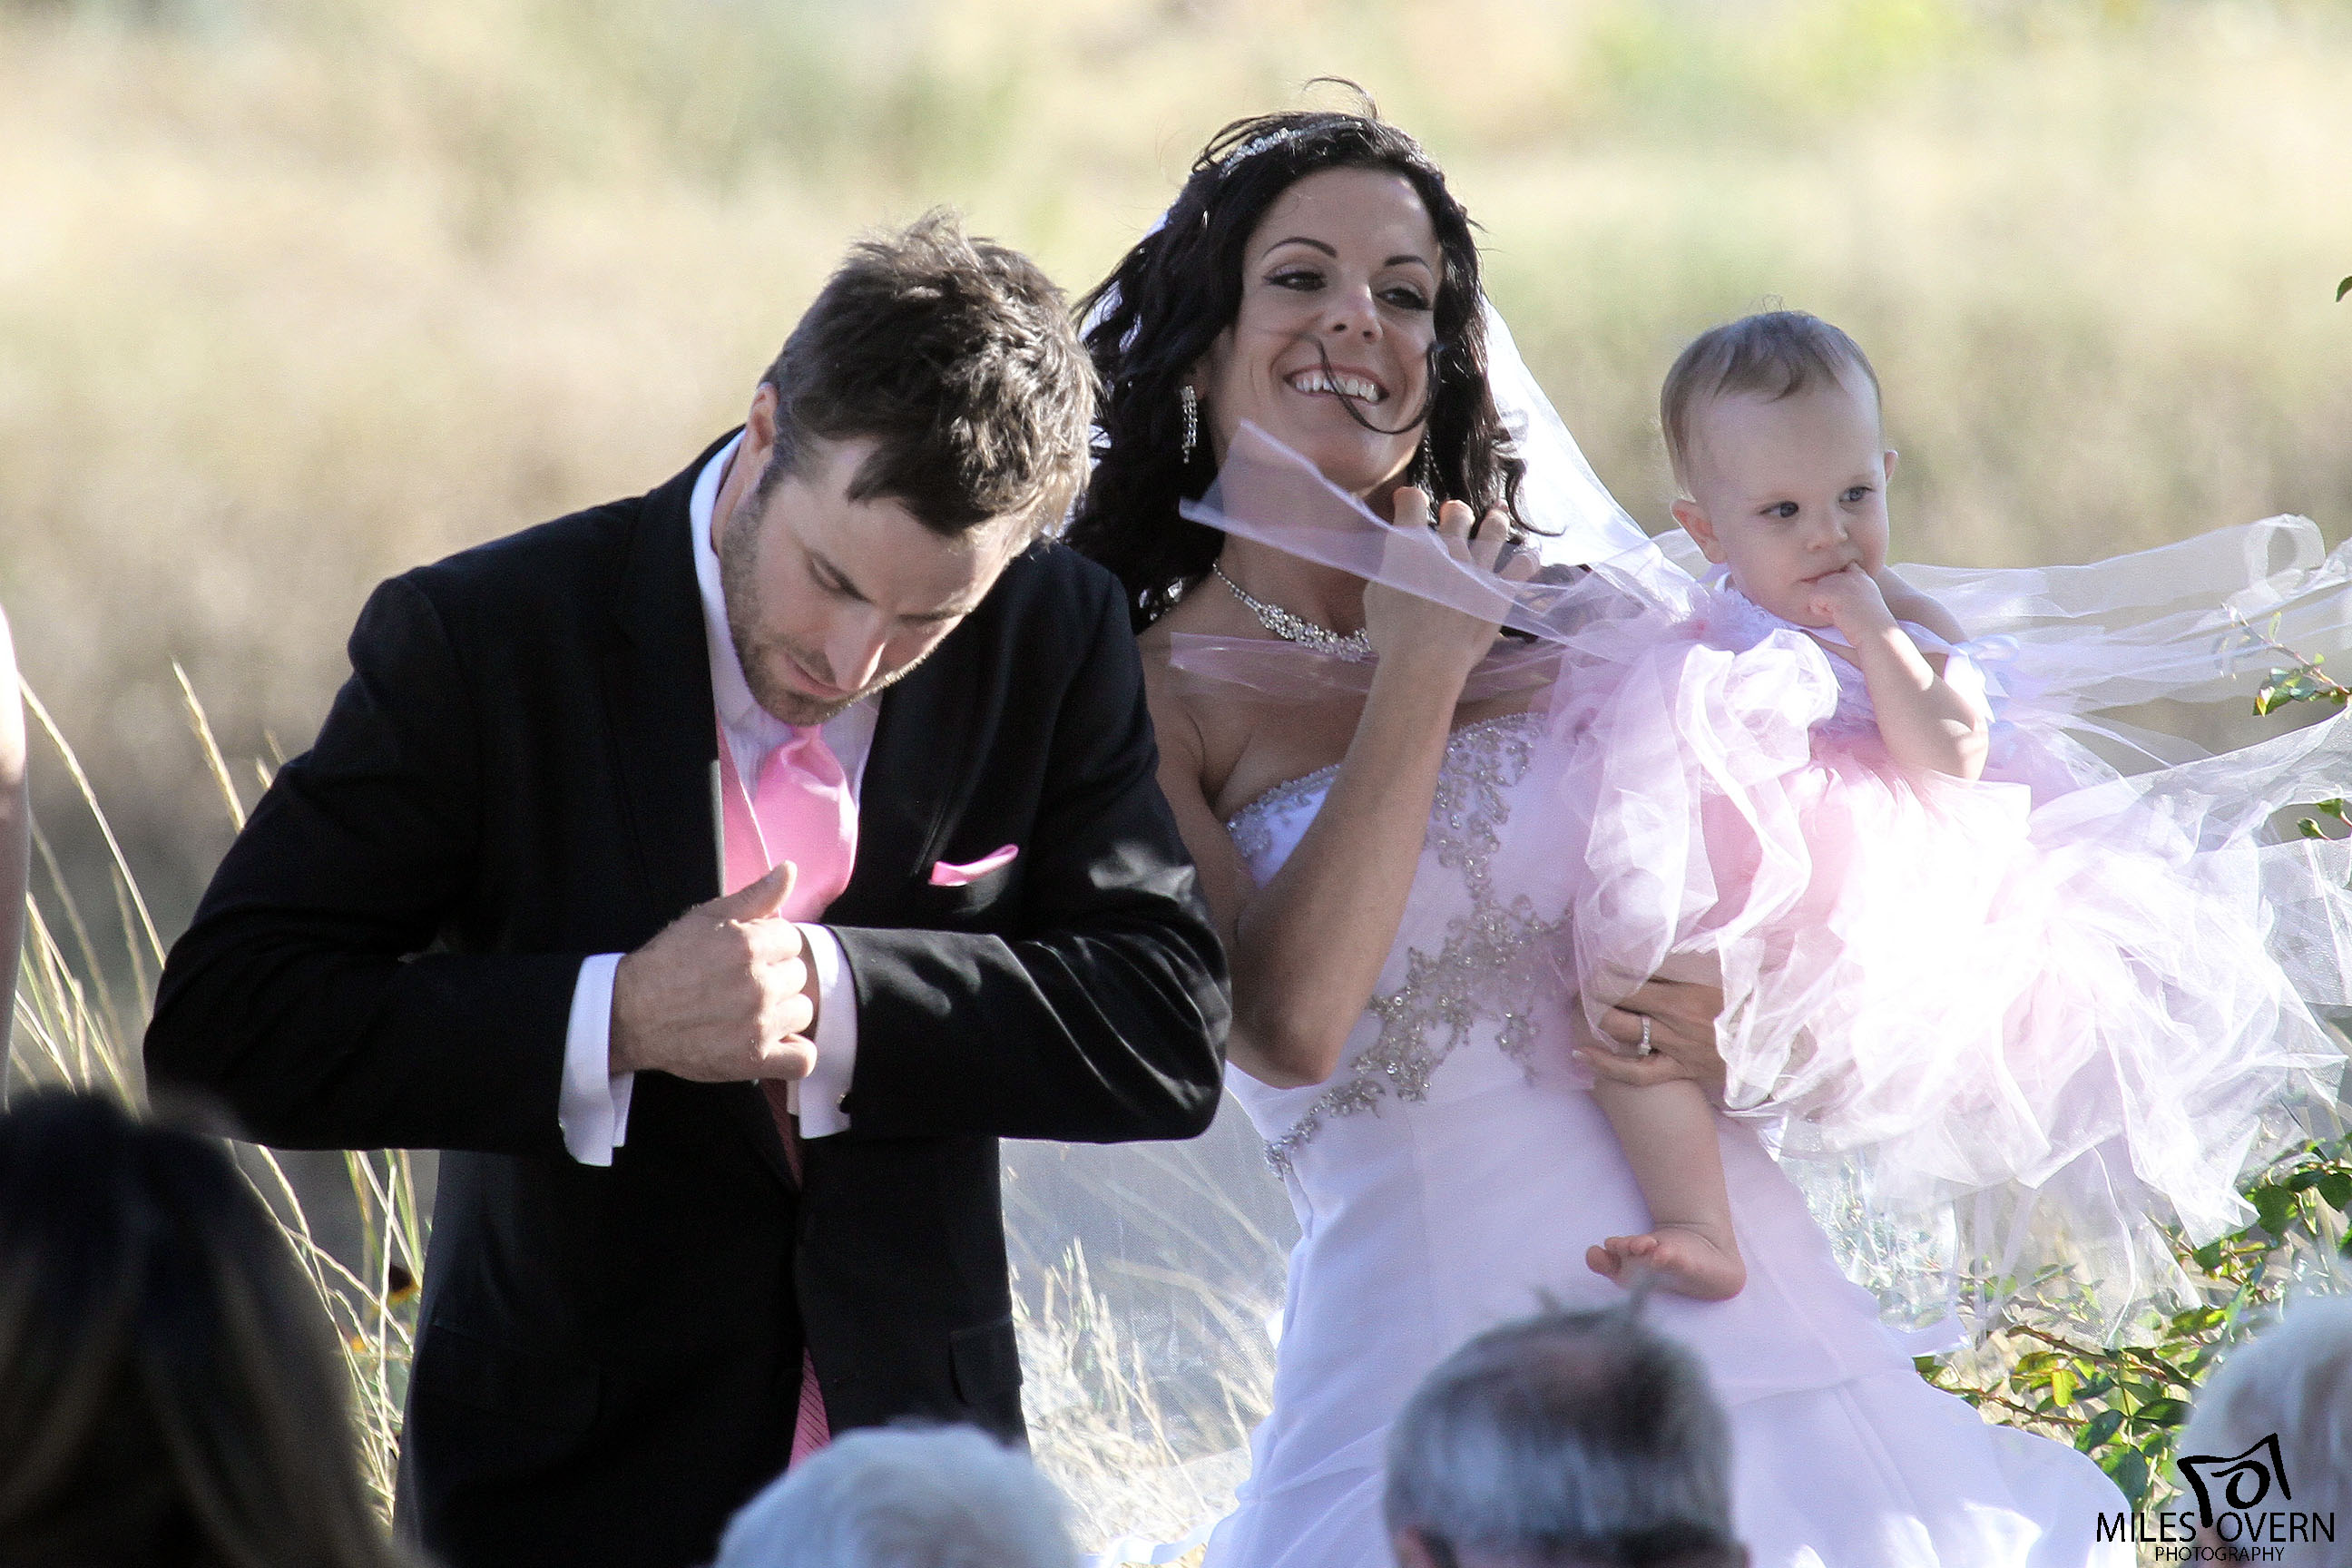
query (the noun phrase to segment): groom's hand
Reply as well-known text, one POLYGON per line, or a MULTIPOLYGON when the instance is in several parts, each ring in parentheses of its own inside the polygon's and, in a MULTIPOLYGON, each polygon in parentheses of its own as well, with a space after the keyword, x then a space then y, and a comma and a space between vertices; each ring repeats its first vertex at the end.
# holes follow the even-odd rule
POLYGON ((793 886, 796 868, 788 861, 737 892, 695 907, 618 963, 614 976, 608 1058, 613 1074, 654 1068, 698 1082, 804 1078, 814 1064, 815 989, 799 927, 778 914, 793 886))

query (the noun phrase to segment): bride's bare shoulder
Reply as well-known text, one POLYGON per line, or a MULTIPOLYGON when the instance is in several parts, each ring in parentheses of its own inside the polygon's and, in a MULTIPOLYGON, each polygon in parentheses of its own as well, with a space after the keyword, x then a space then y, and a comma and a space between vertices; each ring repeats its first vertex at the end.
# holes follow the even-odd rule
POLYGON ((1167 701, 1187 709, 1216 706, 1197 684, 1175 681, 1175 638, 1181 635, 1207 636, 1261 636, 1253 623, 1234 618, 1234 606, 1221 595, 1207 595, 1191 592, 1138 636, 1138 646, 1155 704, 1167 701))

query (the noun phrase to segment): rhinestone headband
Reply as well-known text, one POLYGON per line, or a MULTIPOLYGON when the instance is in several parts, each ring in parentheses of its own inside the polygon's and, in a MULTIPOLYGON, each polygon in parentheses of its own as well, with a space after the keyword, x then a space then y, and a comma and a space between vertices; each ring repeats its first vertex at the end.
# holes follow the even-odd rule
POLYGON ((1257 153, 1299 139, 1308 133, 1308 127, 1292 126, 1255 137, 1226 153, 1218 162, 1220 172, 1228 170, 1257 153))

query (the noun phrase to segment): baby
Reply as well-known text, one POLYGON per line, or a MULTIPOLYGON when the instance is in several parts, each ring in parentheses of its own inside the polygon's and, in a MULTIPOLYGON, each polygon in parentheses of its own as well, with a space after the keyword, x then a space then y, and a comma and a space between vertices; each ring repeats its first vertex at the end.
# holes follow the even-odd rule
MULTIPOLYGON (((1990 725, 1979 681, 1946 679, 1947 645, 1963 636, 1948 613, 1889 572, 1886 490, 1898 454, 1885 446, 1877 377, 1859 346, 1840 329, 1804 313, 1773 310, 1712 330, 1687 346, 1661 391, 1662 428, 1679 495, 1674 517, 1725 576, 1738 616, 1754 627, 1792 626, 1859 671, 1884 755, 1899 768, 1973 781, 1984 768, 1990 725)), ((1653 1228, 1639 1235, 1609 1237, 1588 1252, 1589 1266, 1613 1279, 1643 1266, 1667 1289, 1706 1300, 1736 1295, 1747 1273, 1733 1231, 1712 1107, 1696 1085, 1680 1080, 1637 1088, 1601 1080, 1593 1094, 1612 1124, 1649 1208, 1653 1228)))

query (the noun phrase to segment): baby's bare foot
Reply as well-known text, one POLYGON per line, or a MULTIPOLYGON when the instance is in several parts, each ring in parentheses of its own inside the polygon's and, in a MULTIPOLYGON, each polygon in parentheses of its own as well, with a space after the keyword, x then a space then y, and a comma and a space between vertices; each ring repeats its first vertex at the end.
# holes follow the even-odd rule
POLYGON ((1629 1286, 1643 1271, 1655 1274, 1662 1288, 1699 1300, 1723 1300, 1738 1294, 1745 1285, 1746 1268, 1732 1237, 1696 1226, 1667 1224, 1650 1234, 1608 1237, 1600 1245, 1587 1248, 1588 1266, 1600 1274, 1629 1286))

